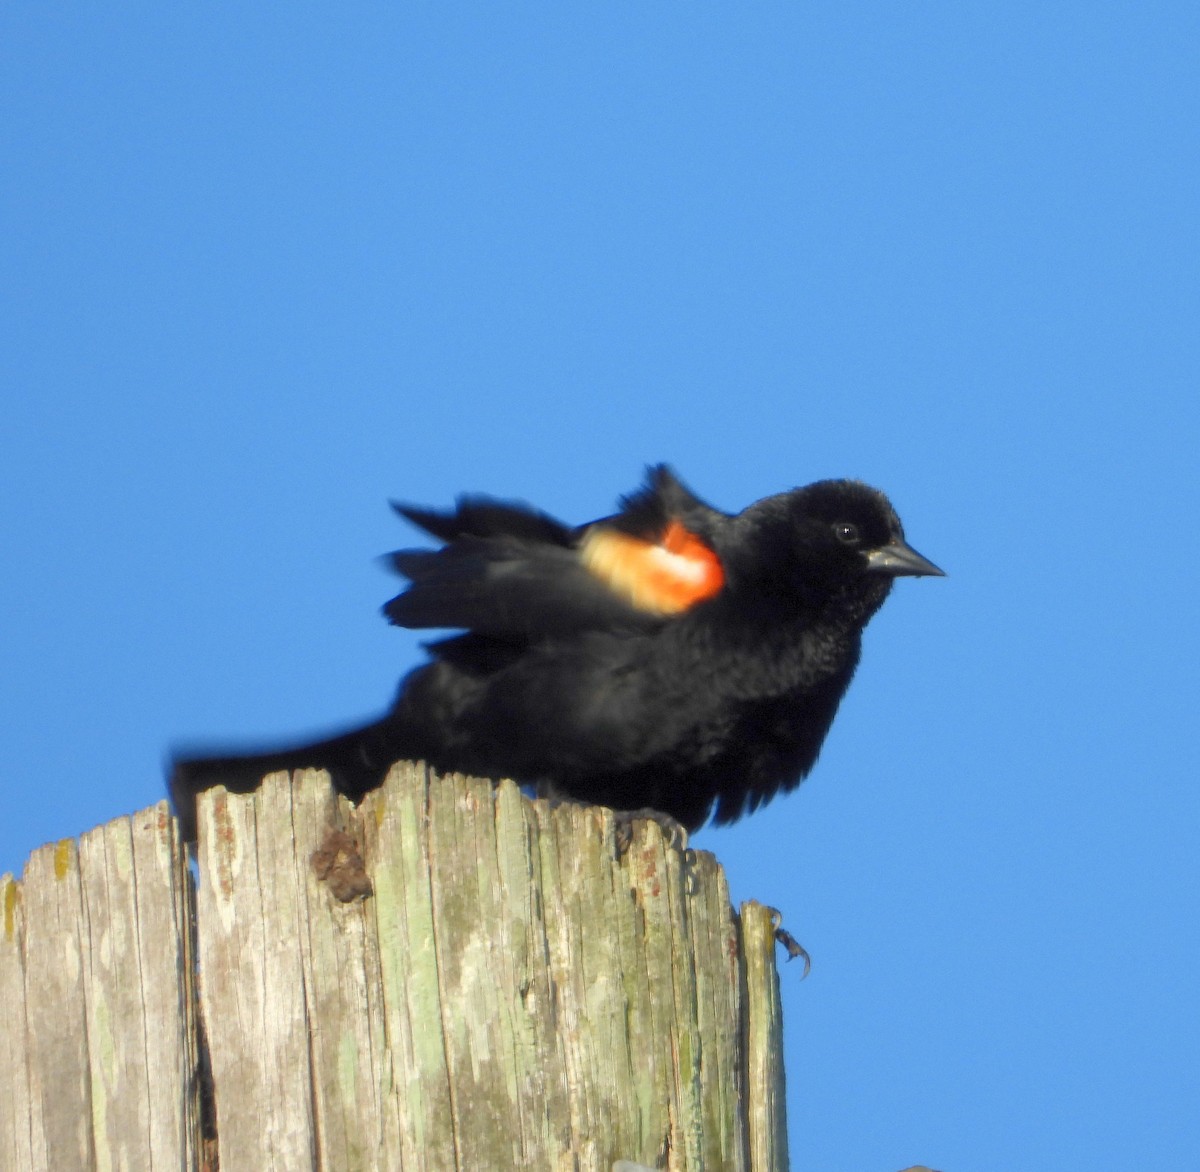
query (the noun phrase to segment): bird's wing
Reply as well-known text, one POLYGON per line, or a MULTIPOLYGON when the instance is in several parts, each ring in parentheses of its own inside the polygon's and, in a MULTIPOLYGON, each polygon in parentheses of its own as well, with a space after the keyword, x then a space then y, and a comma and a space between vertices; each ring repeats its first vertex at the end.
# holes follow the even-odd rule
POLYGON ((404 627, 462 629, 496 637, 528 641, 592 629, 641 631, 719 594, 725 581, 719 558, 701 532, 724 516, 691 495, 666 468, 652 469, 645 488, 625 499, 616 515, 575 530, 525 506, 475 497, 461 499, 455 511, 447 514, 395 505, 401 514, 446 543, 438 550, 403 550, 391 555, 392 566, 411 581, 408 588, 383 608, 390 622, 404 627))

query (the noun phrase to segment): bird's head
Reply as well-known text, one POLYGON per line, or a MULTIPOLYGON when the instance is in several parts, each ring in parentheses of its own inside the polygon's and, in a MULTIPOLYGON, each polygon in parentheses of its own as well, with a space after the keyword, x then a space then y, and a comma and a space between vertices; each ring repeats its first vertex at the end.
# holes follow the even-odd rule
POLYGON ((863 599, 872 610, 884 600, 894 578, 901 576, 943 576, 943 571, 907 544, 899 518, 884 494, 856 480, 825 480, 759 502, 742 515, 754 520, 766 540, 759 547, 767 554, 758 567, 760 573, 771 572, 780 590, 816 596, 849 592, 863 599))

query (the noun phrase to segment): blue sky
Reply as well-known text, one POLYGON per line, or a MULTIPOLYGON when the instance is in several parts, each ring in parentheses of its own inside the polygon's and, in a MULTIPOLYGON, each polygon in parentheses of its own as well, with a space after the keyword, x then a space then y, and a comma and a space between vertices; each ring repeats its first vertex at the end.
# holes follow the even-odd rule
POLYGON ((811 978, 783 970, 793 1166, 850 1172, 926 1163, 945 1170, 1192 1168, 1200 1149, 1197 888, 1197 499, 1199 8, 1182 4, 1017 3, 1013 4, 384 5, 207 10, 133 4, 91 12, 17 3, 0 12, 0 297, 3 793, 0 869, 19 871, 30 849, 158 800, 170 742, 269 739, 329 728, 382 710, 418 641, 383 624, 377 608, 395 589, 374 556, 411 541, 385 500, 447 504, 463 489, 527 499, 573 522, 603 514, 651 461, 669 460, 699 493, 726 509, 823 476, 858 476, 889 492, 916 547, 950 572, 946 580, 902 581, 867 633, 864 661, 814 774, 797 793, 732 828, 695 837, 725 863, 736 897, 775 904, 814 957, 811 978))

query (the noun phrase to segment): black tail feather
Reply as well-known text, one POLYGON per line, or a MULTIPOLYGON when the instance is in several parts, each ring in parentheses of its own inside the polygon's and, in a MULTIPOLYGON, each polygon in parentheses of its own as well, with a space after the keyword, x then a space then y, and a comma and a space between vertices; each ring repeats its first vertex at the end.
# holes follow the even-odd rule
POLYGON ((401 734, 395 717, 390 716, 324 740, 249 754, 227 753, 216 755, 174 757, 170 772, 170 793, 186 842, 196 840, 195 798, 201 791, 220 785, 235 793, 249 793, 257 788, 268 773, 309 768, 328 770, 337 791, 356 801, 381 784, 393 762, 415 755, 401 734))

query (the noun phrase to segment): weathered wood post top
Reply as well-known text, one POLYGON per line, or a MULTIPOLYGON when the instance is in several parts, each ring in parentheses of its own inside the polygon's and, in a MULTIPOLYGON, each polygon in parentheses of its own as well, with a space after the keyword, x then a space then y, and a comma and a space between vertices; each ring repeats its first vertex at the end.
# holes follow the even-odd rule
POLYGON ((200 798, 197 884, 165 803, 33 853, 21 879, 0 877, 0 1170, 186 1169, 190 1172, 411 1172, 610 1172, 616 1160, 679 1172, 774 1172, 787 1167, 779 1006, 771 911, 753 903, 734 914, 723 872, 711 855, 673 846, 653 822, 636 822, 628 845, 618 843, 610 810, 529 800, 513 784, 432 775, 424 766, 403 763, 357 808, 333 792, 325 773, 276 774, 251 795, 209 791, 200 798))

